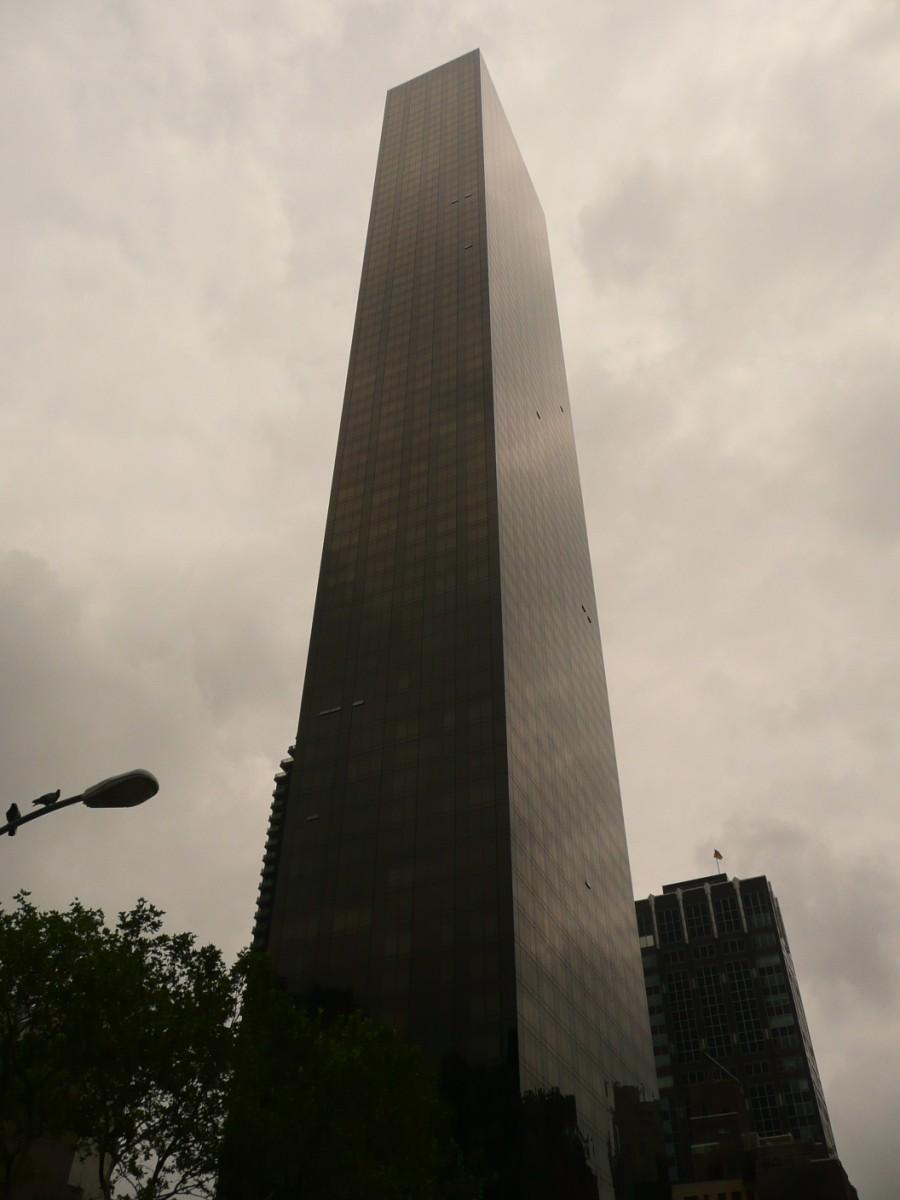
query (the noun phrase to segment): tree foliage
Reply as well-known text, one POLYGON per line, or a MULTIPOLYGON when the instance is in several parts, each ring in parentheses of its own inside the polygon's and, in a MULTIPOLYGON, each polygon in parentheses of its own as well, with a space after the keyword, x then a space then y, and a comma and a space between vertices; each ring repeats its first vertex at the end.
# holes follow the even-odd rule
POLYGON ((108 927, 101 912, 74 902, 63 912, 41 912, 21 893, 11 911, 0 910, 0 1192, 9 1197, 35 1139, 50 1135, 74 1143, 82 1155, 98 1157, 103 1195, 155 1200, 220 1195, 239 1200, 351 1200, 471 1200, 479 1190, 461 1168, 437 1087, 419 1053, 390 1030, 354 1014, 333 1019, 297 1008, 279 988, 266 959, 244 953, 230 969, 215 946, 197 946, 193 935, 164 933, 161 912, 143 900, 108 927))
POLYGON ((209 1195, 215 1167, 218 1131, 224 1118, 232 1025, 239 993, 239 975, 227 969, 214 946, 197 947, 191 934, 172 935, 162 932, 162 912, 142 900, 108 928, 101 911, 73 902, 65 912, 40 912, 22 893, 13 912, 0 911, 0 1089, 2 1176, 8 1192, 32 1140, 45 1134, 76 1138, 80 1154, 98 1156, 103 1195, 129 1193, 142 1200, 209 1195))
POLYGON ((40 914, 21 896, 15 913, 0 913, 0 1137, 0 1176, 5 1196, 11 1193, 13 1178, 31 1143, 40 1135, 66 1132, 72 1109, 70 1057, 71 1041, 65 1007, 68 1001, 67 990, 54 986, 57 980, 72 980, 84 942, 94 930, 96 914, 77 905, 67 914, 40 914))

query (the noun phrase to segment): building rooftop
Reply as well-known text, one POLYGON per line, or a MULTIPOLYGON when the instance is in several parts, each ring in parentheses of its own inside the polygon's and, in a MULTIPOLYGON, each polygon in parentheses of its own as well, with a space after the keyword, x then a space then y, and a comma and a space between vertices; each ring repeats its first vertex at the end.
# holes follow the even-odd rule
POLYGON ((664 885, 662 891, 664 895, 679 890, 686 890, 701 887, 707 883, 711 884, 728 882, 729 876, 724 871, 716 874, 684 881, 664 885))

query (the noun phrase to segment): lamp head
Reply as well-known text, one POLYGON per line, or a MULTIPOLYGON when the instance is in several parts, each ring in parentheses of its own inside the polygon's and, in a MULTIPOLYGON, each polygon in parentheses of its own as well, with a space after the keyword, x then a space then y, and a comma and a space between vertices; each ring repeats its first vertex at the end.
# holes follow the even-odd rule
POLYGON ((151 772, 141 769, 136 769, 101 781, 85 789, 82 795, 83 804, 90 808, 120 808, 137 806, 158 793, 159 782, 151 772))

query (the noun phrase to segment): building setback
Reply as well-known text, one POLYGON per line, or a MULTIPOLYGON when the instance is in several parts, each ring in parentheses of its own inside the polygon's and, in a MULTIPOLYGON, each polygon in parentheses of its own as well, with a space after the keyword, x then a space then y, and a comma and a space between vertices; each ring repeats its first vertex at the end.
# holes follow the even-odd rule
POLYGON ((693 1179, 691 1148, 699 1123, 717 1108, 707 1109, 720 1081, 736 1081, 749 1128, 763 1139, 787 1134, 798 1141, 821 1144, 823 1156, 836 1156, 834 1140, 787 938, 777 900, 765 875, 741 881, 721 874, 664 886, 662 894, 635 902, 658 1081, 666 1122, 667 1155, 673 1182, 693 1179))
POLYGON ((590 1137, 602 1195, 610 1195, 608 1145, 615 1083, 653 1090, 654 1073, 594 590, 544 214, 478 50, 391 90, 387 97, 297 737, 277 779, 254 937, 297 996, 338 997, 394 1024, 456 1070, 502 1073, 520 1090, 556 1087, 575 1098, 580 1127, 590 1137))

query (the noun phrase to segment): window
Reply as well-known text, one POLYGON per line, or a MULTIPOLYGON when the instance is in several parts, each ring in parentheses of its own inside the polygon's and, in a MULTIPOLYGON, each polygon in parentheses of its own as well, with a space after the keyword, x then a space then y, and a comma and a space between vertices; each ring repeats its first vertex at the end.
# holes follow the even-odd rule
POLYGON ((774 1016, 779 1015, 788 1015, 792 1014, 792 1006, 787 998, 768 998, 766 1001, 766 1006, 768 1013, 774 1016))
POLYGON ((725 973, 734 1013, 734 1024, 741 1050, 745 1053, 753 1053, 759 1049, 762 1039, 762 1028, 758 1006, 754 992, 752 978, 748 966, 743 962, 727 962, 725 973))
POLYGON ((720 935, 724 933, 740 931, 742 927, 737 901, 733 893, 728 891, 722 891, 721 894, 715 896, 713 901, 715 918, 717 929, 720 935))
POLYGON ((781 1122, 779 1118, 777 1093, 774 1084, 760 1084, 752 1086, 749 1090, 749 1099, 751 1115, 756 1132, 763 1136, 768 1136, 781 1132, 781 1122))
POLYGON ((685 904, 684 911, 688 934, 690 940, 708 937, 712 935, 712 929, 708 909, 705 903, 685 904))
POLYGON ((765 1075, 769 1073, 769 1063, 764 1060, 749 1061, 745 1066, 745 1070, 748 1075, 765 1075))
POLYGON ((654 945, 653 928, 652 916, 648 902, 644 901, 637 905, 637 921, 641 948, 654 945))

